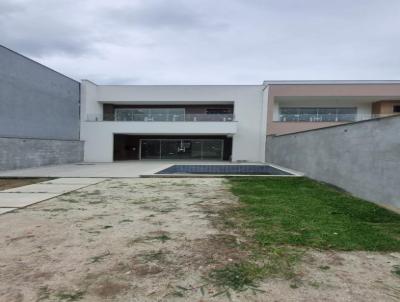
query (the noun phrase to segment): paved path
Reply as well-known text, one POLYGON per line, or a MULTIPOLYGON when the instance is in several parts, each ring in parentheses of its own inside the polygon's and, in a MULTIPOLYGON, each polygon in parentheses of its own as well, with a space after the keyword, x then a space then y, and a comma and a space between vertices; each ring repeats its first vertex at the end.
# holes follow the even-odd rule
POLYGON ((61 178, 43 182, 0 191, 0 215, 14 210, 18 208, 22 208, 45 200, 56 197, 63 194, 83 188, 90 185, 102 182, 105 178, 61 178))
POLYGON ((145 174, 150 174, 168 167, 175 164, 210 164, 214 165, 223 164, 223 165, 232 164, 237 165, 237 163, 232 163, 225 161, 176 161, 145 160, 141 161, 125 161, 109 163, 82 163, 59 165, 38 167, 25 169, 12 170, 4 171, 0 171, 0 177, 88 177, 117 178, 135 178, 145 174))
POLYGON ((5 171, 0 171, 0 177, 100 177, 104 178, 113 177, 125 177, 129 178, 134 177, 138 177, 142 174, 146 174, 163 169, 171 165, 173 162, 157 161, 123 161, 125 162, 101 163, 82 163, 59 165, 47 166, 5 171))

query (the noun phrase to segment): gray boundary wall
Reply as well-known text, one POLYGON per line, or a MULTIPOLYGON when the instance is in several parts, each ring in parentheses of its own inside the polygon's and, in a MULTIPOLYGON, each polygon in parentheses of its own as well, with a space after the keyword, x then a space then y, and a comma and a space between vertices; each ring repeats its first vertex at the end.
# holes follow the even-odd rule
POLYGON ((36 139, 4 138, 0 138, 0 170, 8 170, 58 164, 74 163, 82 161, 83 157, 83 142, 79 141, 36 139))
POLYGON ((267 162, 273 163, 305 173, 308 177, 335 185, 361 198, 391 207, 400 208, 400 116, 383 118, 332 127, 278 136, 268 136, 266 146, 266 158, 267 162))
POLYGON ((43 139, 79 140, 80 120, 79 114, 80 90, 80 83, 10 50, 0 45, 0 137, 38 138, 43 139))
POLYGON ((0 170, 22 168, 53 164, 83 161, 82 144, 79 140, 80 132, 80 83, 0 45, 0 170))

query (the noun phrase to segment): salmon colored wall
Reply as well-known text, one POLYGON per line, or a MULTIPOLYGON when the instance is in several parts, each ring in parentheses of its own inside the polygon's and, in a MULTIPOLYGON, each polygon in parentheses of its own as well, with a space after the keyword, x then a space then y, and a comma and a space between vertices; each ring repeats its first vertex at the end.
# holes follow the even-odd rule
POLYGON ((268 104, 267 127, 267 134, 283 134, 335 125, 341 123, 321 122, 273 122, 273 115, 275 104, 275 97, 284 96, 357 96, 373 96, 385 98, 390 97, 398 98, 400 95, 400 84, 332 84, 326 85, 304 84, 270 84, 268 87, 268 104))
POLYGON ((337 125, 343 124, 346 122, 273 122, 269 124, 269 127, 268 134, 272 134, 279 135, 297 132, 314 129, 332 126, 337 125))
POLYGON ((400 100, 396 101, 382 101, 373 103, 372 108, 373 115, 374 114, 393 114, 393 106, 398 105, 400 105, 400 100))

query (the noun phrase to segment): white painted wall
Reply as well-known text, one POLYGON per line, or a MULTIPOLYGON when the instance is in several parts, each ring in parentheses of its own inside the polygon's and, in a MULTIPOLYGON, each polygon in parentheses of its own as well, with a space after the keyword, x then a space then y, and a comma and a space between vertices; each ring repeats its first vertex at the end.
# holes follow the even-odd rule
POLYGON ((211 85, 199 86, 140 86, 96 85, 88 81, 82 81, 81 140, 85 140, 85 161, 98 162, 112 162, 113 150, 113 133, 151 134, 233 134, 232 161, 244 160, 254 162, 265 160, 265 127, 261 127, 265 121, 266 109, 263 99, 263 85, 221 85, 215 86, 211 85), (102 115, 102 103, 127 104, 193 104, 216 103, 233 103, 236 123, 230 122, 130 122, 86 122, 86 115, 102 115))

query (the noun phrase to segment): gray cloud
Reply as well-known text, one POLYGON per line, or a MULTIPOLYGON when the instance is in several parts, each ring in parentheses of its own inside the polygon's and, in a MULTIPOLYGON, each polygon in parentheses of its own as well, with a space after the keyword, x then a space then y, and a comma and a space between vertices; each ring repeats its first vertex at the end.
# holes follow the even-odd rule
POLYGON ((87 0, 78 4, 72 0, 1 0, 0 5, 0 43, 35 59, 77 79, 87 77, 100 83, 171 84, 234 83, 255 84, 270 79, 400 79, 400 56, 396 53, 400 45, 400 0, 385 0, 384 6, 379 0, 339 0, 330 2, 318 0, 144 0, 87 0))
POLYGON ((152 28, 174 28, 183 29, 201 27, 205 24, 200 14, 187 5, 187 2, 176 0, 165 1, 159 0, 147 0, 149 1, 134 4, 130 3, 120 7, 111 9, 106 13, 106 17, 116 22, 121 22, 127 24, 152 28))

